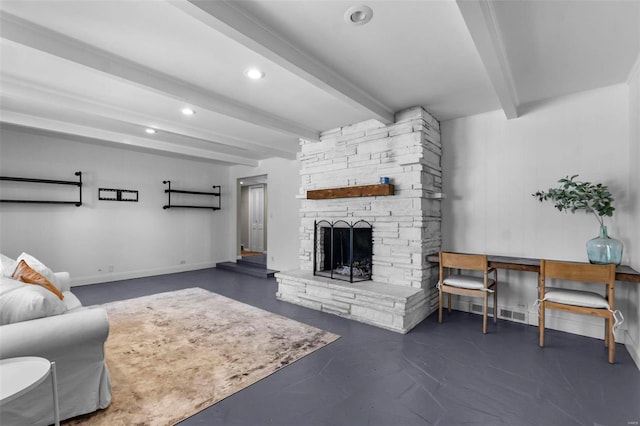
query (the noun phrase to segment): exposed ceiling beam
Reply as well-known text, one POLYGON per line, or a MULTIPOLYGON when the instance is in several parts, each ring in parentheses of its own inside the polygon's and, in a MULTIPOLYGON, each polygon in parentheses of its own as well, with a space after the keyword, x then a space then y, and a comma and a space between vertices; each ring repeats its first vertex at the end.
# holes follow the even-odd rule
POLYGON ((141 65, 105 51, 101 50, 75 39, 63 35, 4 12, 0 11, 0 36, 6 39, 105 73, 133 84, 181 101, 188 99, 194 106, 241 120, 256 125, 299 137, 319 140, 319 131, 248 105, 141 65))
POLYGON ((626 80, 627 84, 630 84, 636 73, 640 72, 640 51, 639 51, 635 61, 631 68, 629 72, 626 80))
POLYGON ((2 110, 2 123, 54 132, 74 135, 106 142, 110 145, 129 148, 133 147, 154 152, 161 152, 216 161, 233 165, 243 165, 257 167, 259 162, 253 159, 215 152, 198 148, 184 146, 158 140, 109 131, 81 125, 44 118, 16 112, 2 110))
MULTIPOLYGON (((211 146, 211 150, 215 150, 217 146, 228 147, 235 150, 242 149, 246 151, 284 158, 295 159, 299 144, 290 143, 288 148, 267 146, 235 137, 204 131, 196 127, 189 126, 181 122, 170 120, 160 120, 156 117, 137 112, 116 107, 84 97, 72 96, 54 89, 43 87, 2 73, 2 95, 32 103, 45 103, 53 105, 64 105, 65 109, 72 110, 101 117, 120 122, 136 125, 142 128, 149 127, 152 122, 155 128, 165 133, 172 133, 184 137, 208 142, 211 146)), ((5 104, 1 104, 4 110, 5 104)))
POLYGON ((455 0, 458 6, 468 29, 504 112, 508 119, 517 118, 519 102, 512 75, 493 7, 489 0, 455 0))
POLYGON ((388 124, 394 121, 394 112, 388 107, 333 70, 277 35, 275 31, 252 19, 228 1, 192 0, 171 0, 169 3, 214 29, 275 63, 285 69, 355 108, 368 114, 373 118, 388 124))

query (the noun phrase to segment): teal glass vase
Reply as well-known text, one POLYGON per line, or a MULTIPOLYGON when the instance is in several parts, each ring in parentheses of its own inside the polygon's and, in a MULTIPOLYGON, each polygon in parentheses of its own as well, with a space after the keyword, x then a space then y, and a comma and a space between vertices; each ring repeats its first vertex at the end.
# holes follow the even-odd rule
POLYGON ((623 249, 623 245, 620 241, 608 236, 607 228, 605 225, 601 225, 600 230, 600 235, 597 237, 588 241, 586 246, 589 262, 593 264, 614 264, 619 265, 621 262, 623 249))

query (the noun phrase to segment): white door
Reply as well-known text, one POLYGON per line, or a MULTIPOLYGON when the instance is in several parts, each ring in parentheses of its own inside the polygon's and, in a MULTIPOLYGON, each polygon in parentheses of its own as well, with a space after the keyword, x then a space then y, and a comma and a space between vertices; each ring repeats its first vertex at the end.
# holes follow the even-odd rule
POLYGON ((251 186, 249 190, 249 250, 261 252, 264 251, 264 186, 261 185, 257 186, 251 186))

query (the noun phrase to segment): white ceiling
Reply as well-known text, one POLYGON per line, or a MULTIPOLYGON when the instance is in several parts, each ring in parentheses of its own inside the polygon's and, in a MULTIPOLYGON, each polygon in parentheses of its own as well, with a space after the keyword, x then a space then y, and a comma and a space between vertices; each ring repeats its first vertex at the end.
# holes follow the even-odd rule
POLYGON ((22 126, 95 140, 124 147, 198 158, 228 164, 257 165, 259 160, 272 157, 295 158, 299 138, 317 139, 321 131, 370 119, 391 123, 396 112, 414 106, 423 106, 441 121, 502 108, 507 118, 518 119, 528 104, 576 92, 625 82, 640 54, 640 1, 513 0, 509 1, 472 0, 368 1, 374 17, 366 26, 346 23, 344 13, 359 2, 335 0, 313 1, 134 0, 0 0, 0 121, 6 126, 22 126), (243 71, 256 65, 267 74, 259 81, 248 80, 243 71), (179 112, 185 105, 198 111, 189 118, 179 112), (149 126, 158 130, 153 136, 143 132, 149 126))

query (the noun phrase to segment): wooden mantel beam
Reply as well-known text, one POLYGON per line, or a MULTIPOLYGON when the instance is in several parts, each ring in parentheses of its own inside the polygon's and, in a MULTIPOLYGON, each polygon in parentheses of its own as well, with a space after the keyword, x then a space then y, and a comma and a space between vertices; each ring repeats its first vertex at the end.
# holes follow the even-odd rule
POLYGON ((394 195, 394 184, 375 184, 373 185, 356 186, 336 188, 313 190, 307 191, 307 199, 319 200, 320 199, 349 198, 354 197, 383 196, 394 195))

